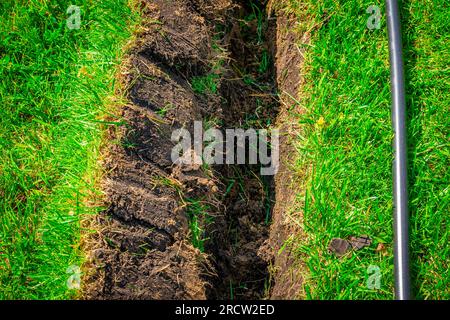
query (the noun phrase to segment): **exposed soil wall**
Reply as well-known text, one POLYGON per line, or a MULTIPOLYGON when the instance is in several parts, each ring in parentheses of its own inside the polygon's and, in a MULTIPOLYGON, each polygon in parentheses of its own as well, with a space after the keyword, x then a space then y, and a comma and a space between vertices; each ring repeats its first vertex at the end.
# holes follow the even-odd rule
MULTIPOLYGON (((270 296, 272 284, 274 297, 283 297, 283 289, 292 282, 283 278, 289 265, 288 255, 275 255, 289 233, 283 221, 286 208, 281 204, 274 205, 274 200, 286 203, 288 168, 282 164, 281 173, 275 180, 259 176, 259 166, 233 165, 214 166, 174 165, 169 157, 174 145, 170 136, 174 129, 186 128, 192 133, 194 121, 200 121, 221 129, 251 126, 257 129, 276 123, 282 124, 283 106, 276 97, 280 89, 295 95, 299 81, 296 73, 300 57, 285 43, 290 43, 279 30, 288 20, 266 19, 265 3, 231 0, 144 0, 146 19, 145 31, 140 35, 129 56, 124 77, 129 102, 121 109, 120 116, 127 124, 109 129, 109 149, 104 151, 106 173, 103 183, 106 210, 94 221, 97 231, 91 238, 90 259, 87 268, 85 299, 256 299, 270 296), (195 217, 205 239, 200 249, 194 247, 192 240, 192 203, 199 204, 206 214, 195 217), (193 80, 212 75, 214 90, 199 92, 193 89, 193 80), (270 269, 276 280, 271 282, 270 269), (294 71, 286 76, 285 69, 294 71)), ((282 147, 282 154, 289 154, 289 148, 282 147)))
POLYGON ((293 119, 293 115, 302 113, 303 111, 299 103, 301 86, 303 81, 301 71, 305 49, 300 44, 309 42, 309 33, 305 33, 300 37, 297 26, 301 23, 296 16, 279 10, 277 14, 276 52, 275 56, 276 80, 279 91, 280 111, 277 117, 276 126, 282 132, 280 142, 280 167, 275 179, 275 203, 272 215, 272 223, 270 231, 270 246, 274 254, 271 269, 273 280, 270 297, 274 299, 299 299, 304 298, 302 290, 303 275, 306 268, 296 256, 289 244, 289 238, 294 235, 298 237, 302 235, 302 230, 293 220, 301 221, 302 217, 301 208, 297 208, 293 205, 296 195, 302 194, 299 183, 303 178, 296 175, 295 170, 292 170, 296 154, 295 143, 301 129, 293 119))

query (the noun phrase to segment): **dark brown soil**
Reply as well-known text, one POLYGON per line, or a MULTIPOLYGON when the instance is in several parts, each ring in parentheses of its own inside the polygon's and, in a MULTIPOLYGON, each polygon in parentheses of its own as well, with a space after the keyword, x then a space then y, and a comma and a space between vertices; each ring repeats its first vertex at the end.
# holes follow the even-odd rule
MULTIPOLYGON (((214 235, 208 244, 207 248, 219 277, 212 280, 213 285, 207 292, 208 297, 214 299, 258 299, 266 297, 269 293, 270 285, 268 266, 272 258, 267 243, 271 218, 273 190, 273 182, 271 178, 264 178, 259 175, 259 166, 223 166, 216 169, 228 193, 219 199, 223 208, 210 229, 210 233, 214 235)), ((273 52, 274 20, 270 21, 266 20, 264 5, 260 3, 258 5, 264 16, 264 39, 257 39, 257 19, 249 21, 242 28, 242 21, 255 10, 248 1, 241 1, 233 13, 223 44, 228 50, 230 59, 227 72, 221 82, 220 93, 225 99, 223 108, 224 128, 240 128, 249 125, 253 128, 263 128, 276 117, 278 110, 273 63, 269 65, 267 71, 261 72, 258 68, 264 50, 272 57, 273 52), (256 81, 251 84, 244 82, 243 75, 250 76, 256 81), (256 122, 252 121, 248 122, 250 117, 259 118, 256 122)))
MULTIPOLYGON (((129 56, 125 84, 128 89, 130 103, 122 108, 120 117, 126 120, 127 125, 111 129, 109 139, 118 143, 109 145, 104 166, 107 173, 103 184, 108 209, 99 217, 96 226, 99 230, 91 256, 90 272, 86 278, 85 297, 92 299, 206 299, 206 284, 202 276, 211 272, 207 256, 192 246, 189 240, 189 228, 186 210, 180 194, 193 196, 197 193, 212 193, 214 182, 200 184, 194 183, 194 188, 177 179, 176 173, 181 171, 171 163, 170 154, 173 144, 170 139, 173 130, 184 125, 188 126, 195 120, 199 120, 217 107, 217 99, 194 95, 188 80, 191 76, 206 71, 207 63, 212 57, 210 46, 211 37, 210 28, 203 17, 189 1, 170 1, 158 0, 146 2, 147 31, 140 35, 129 56), (170 110, 162 117, 158 112, 170 105, 170 110)), ((191 182, 197 179, 204 182, 206 178, 201 170, 193 170, 191 182)))
POLYGON ((304 111, 296 101, 300 100, 299 94, 303 80, 299 71, 303 62, 303 56, 305 49, 296 44, 308 43, 310 36, 307 31, 300 37, 298 33, 294 31, 302 21, 294 15, 281 11, 277 15, 276 55, 275 60, 277 85, 280 93, 280 111, 277 118, 276 127, 282 132, 280 140, 280 165, 278 173, 275 178, 275 203, 272 214, 272 224, 270 230, 270 246, 275 254, 271 268, 271 273, 273 280, 270 299, 301 299, 303 278, 302 272, 306 269, 301 260, 295 254, 295 250, 285 243, 293 235, 300 237, 305 235, 297 224, 290 219, 302 220, 301 210, 292 205, 295 201, 295 196, 302 193, 299 186, 303 178, 301 174, 291 169, 295 160, 295 140, 301 133, 301 128, 293 122, 290 113, 299 114, 304 111))
MULTIPOLYGON (((130 102, 122 107, 119 115, 127 124, 110 128, 104 166, 106 173, 103 183, 106 210, 92 223, 97 231, 90 239, 90 253, 84 290, 86 299, 255 299, 265 297, 270 286, 268 266, 272 258, 268 245, 269 227, 274 195, 273 181, 259 177, 259 166, 219 166, 206 169, 199 166, 180 167, 171 162, 170 155, 173 145, 170 139, 173 129, 184 127, 191 131, 195 120, 207 121, 213 119, 224 128, 244 127, 251 124, 254 129, 265 127, 278 114, 278 102, 275 98, 275 70, 272 63, 265 69, 260 69, 260 60, 265 51, 269 58, 275 50, 274 39, 276 26, 273 21, 264 21, 266 33, 264 39, 257 37, 257 19, 246 19, 255 9, 248 1, 226 0, 154 0, 142 2, 146 9, 146 30, 140 35, 129 55, 124 82, 130 102), (193 247, 188 214, 188 199, 196 199, 205 204, 212 219, 200 220, 201 226, 206 230, 204 252, 193 247), (212 72, 218 72, 217 92, 194 93, 191 85, 193 77, 204 76, 212 72), (212 68, 220 60, 220 68, 212 68), (249 76, 253 81, 245 81, 249 76)), ((257 5, 264 11, 264 4, 257 5)))

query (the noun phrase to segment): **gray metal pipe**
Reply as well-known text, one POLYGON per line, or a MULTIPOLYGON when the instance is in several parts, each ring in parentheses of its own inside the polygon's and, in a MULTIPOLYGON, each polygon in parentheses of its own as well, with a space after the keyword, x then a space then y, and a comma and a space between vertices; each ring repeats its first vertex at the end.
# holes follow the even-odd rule
POLYGON ((409 246, 409 224, 407 178, 407 144, 405 91, 400 20, 398 0, 386 0, 387 19, 391 72, 392 125, 394 133, 393 147, 394 151, 393 174, 394 222, 394 261, 395 283, 395 297, 399 300, 411 300, 410 279, 409 246))

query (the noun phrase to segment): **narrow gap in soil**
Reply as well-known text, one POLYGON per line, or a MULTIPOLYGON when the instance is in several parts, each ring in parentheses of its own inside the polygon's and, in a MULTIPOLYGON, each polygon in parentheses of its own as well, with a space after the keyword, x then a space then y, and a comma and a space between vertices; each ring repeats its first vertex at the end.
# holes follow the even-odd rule
MULTIPOLYGON (((259 299, 267 296, 270 285, 268 266, 271 255, 265 250, 269 234, 274 195, 273 176, 260 176, 260 165, 225 165, 217 168, 223 186, 223 190, 221 213, 207 231, 211 236, 205 247, 205 251, 213 258, 217 275, 212 281, 210 289, 206 293, 208 299, 259 299)), ((278 101, 276 97, 276 85, 273 59, 276 31, 276 21, 267 18, 264 1, 239 1, 240 8, 235 10, 227 26, 217 26, 217 30, 224 30, 223 44, 229 53, 229 64, 219 90, 225 101, 223 108, 223 128, 268 129, 274 121, 278 111, 278 101)))

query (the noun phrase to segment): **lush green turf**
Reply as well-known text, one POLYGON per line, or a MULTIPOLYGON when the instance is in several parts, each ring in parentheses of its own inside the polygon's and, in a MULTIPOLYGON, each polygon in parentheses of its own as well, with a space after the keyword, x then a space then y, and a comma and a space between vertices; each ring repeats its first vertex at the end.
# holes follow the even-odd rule
POLYGON ((80 218, 95 211, 94 206, 89 205, 97 192, 93 187, 98 173, 97 167, 98 151, 102 136, 101 117, 106 113, 109 99, 114 93, 114 80, 117 65, 123 52, 122 47, 131 35, 131 27, 138 19, 138 15, 128 5, 127 0, 79 1, 59 0, 44 1, 34 0, 26 1, 4 0, 0 2, 0 299, 55 299, 72 297, 77 293, 67 288, 66 281, 70 274, 65 273, 70 265, 81 265, 82 257, 79 246, 80 240, 80 218), (69 30, 66 25, 66 11, 71 3, 81 7, 81 30, 69 30))
MULTIPOLYGON (((301 235, 292 241, 293 248, 307 268, 303 295, 307 298, 320 299, 393 299, 392 214, 391 184, 392 134, 390 120, 389 63, 384 1, 337 0, 311 1, 286 0, 286 10, 296 13, 303 23, 300 31, 311 30, 311 43, 307 46, 306 63, 303 71, 306 81, 300 103, 306 110, 305 114, 292 116, 293 120, 301 123, 303 129, 298 138, 298 152, 296 170, 305 177, 304 194, 297 194, 297 206, 302 207, 303 217, 301 222, 307 235, 301 235), (375 243, 370 247, 338 259, 326 251, 331 238, 368 234, 375 243), (381 29, 370 30, 365 26, 369 15, 365 10, 372 4, 379 5, 383 14, 381 29), (381 288, 377 290, 367 288, 368 269, 371 265, 379 267, 381 272, 381 288)), ((448 18, 449 3, 443 0, 403 1, 402 7, 409 115, 408 127, 409 135, 410 178, 411 242, 414 293, 418 299, 450 299, 449 246, 450 191, 449 97, 450 26, 448 18)))
MULTIPOLYGON (((95 199, 98 151, 103 130, 101 121, 113 93, 115 67, 120 60, 123 45, 131 34, 131 27, 138 19, 125 0, 79 1, 22 1, 2 0, 0 4, 0 299, 52 299, 73 297, 77 293, 66 288, 67 268, 83 263, 80 248, 80 218, 97 210, 88 203, 95 199), (80 5, 82 12, 81 30, 70 30, 66 28, 67 8, 72 4, 80 5)), ((305 69, 306 84, 302 89, 304 95, 300 102, 307 112, 292 118, 302 124, 303 130, 299 139, 296 169, 305 173, 305 193, 297 195, 297 205, 303 208, 303 224, 306 234, 292 241, 295 251, 308 267, 305 282, 306 298, 393 298, 392 257, 391 144, 388 52, 384 18, 381 30, 367 30, 367 6, 376 3, 385 11, 382 1, 285 0, 291 10, 310 23, 304 28, 312 32, 312 42, 308 48, 305 69), (332 238, 366 234, 375 239, 373 246, 339 259, 327 254, 327 245, 332 238), (367 289, 367 270, 370 265, 379 266, 382 276, 380 290, 367 289), (375 251, 380 243, 384 244, 385 250, 375 251)), ((403 7, 409 114, 411 237, 414 291, 418 298, 450 298, 448 265, 449 217, 449 146, 449 41, 448 4, 443 0, 421 1, 404 1, 403 7)), ((199 91, 214 88, 213 81, 199 82, 199 91)))

